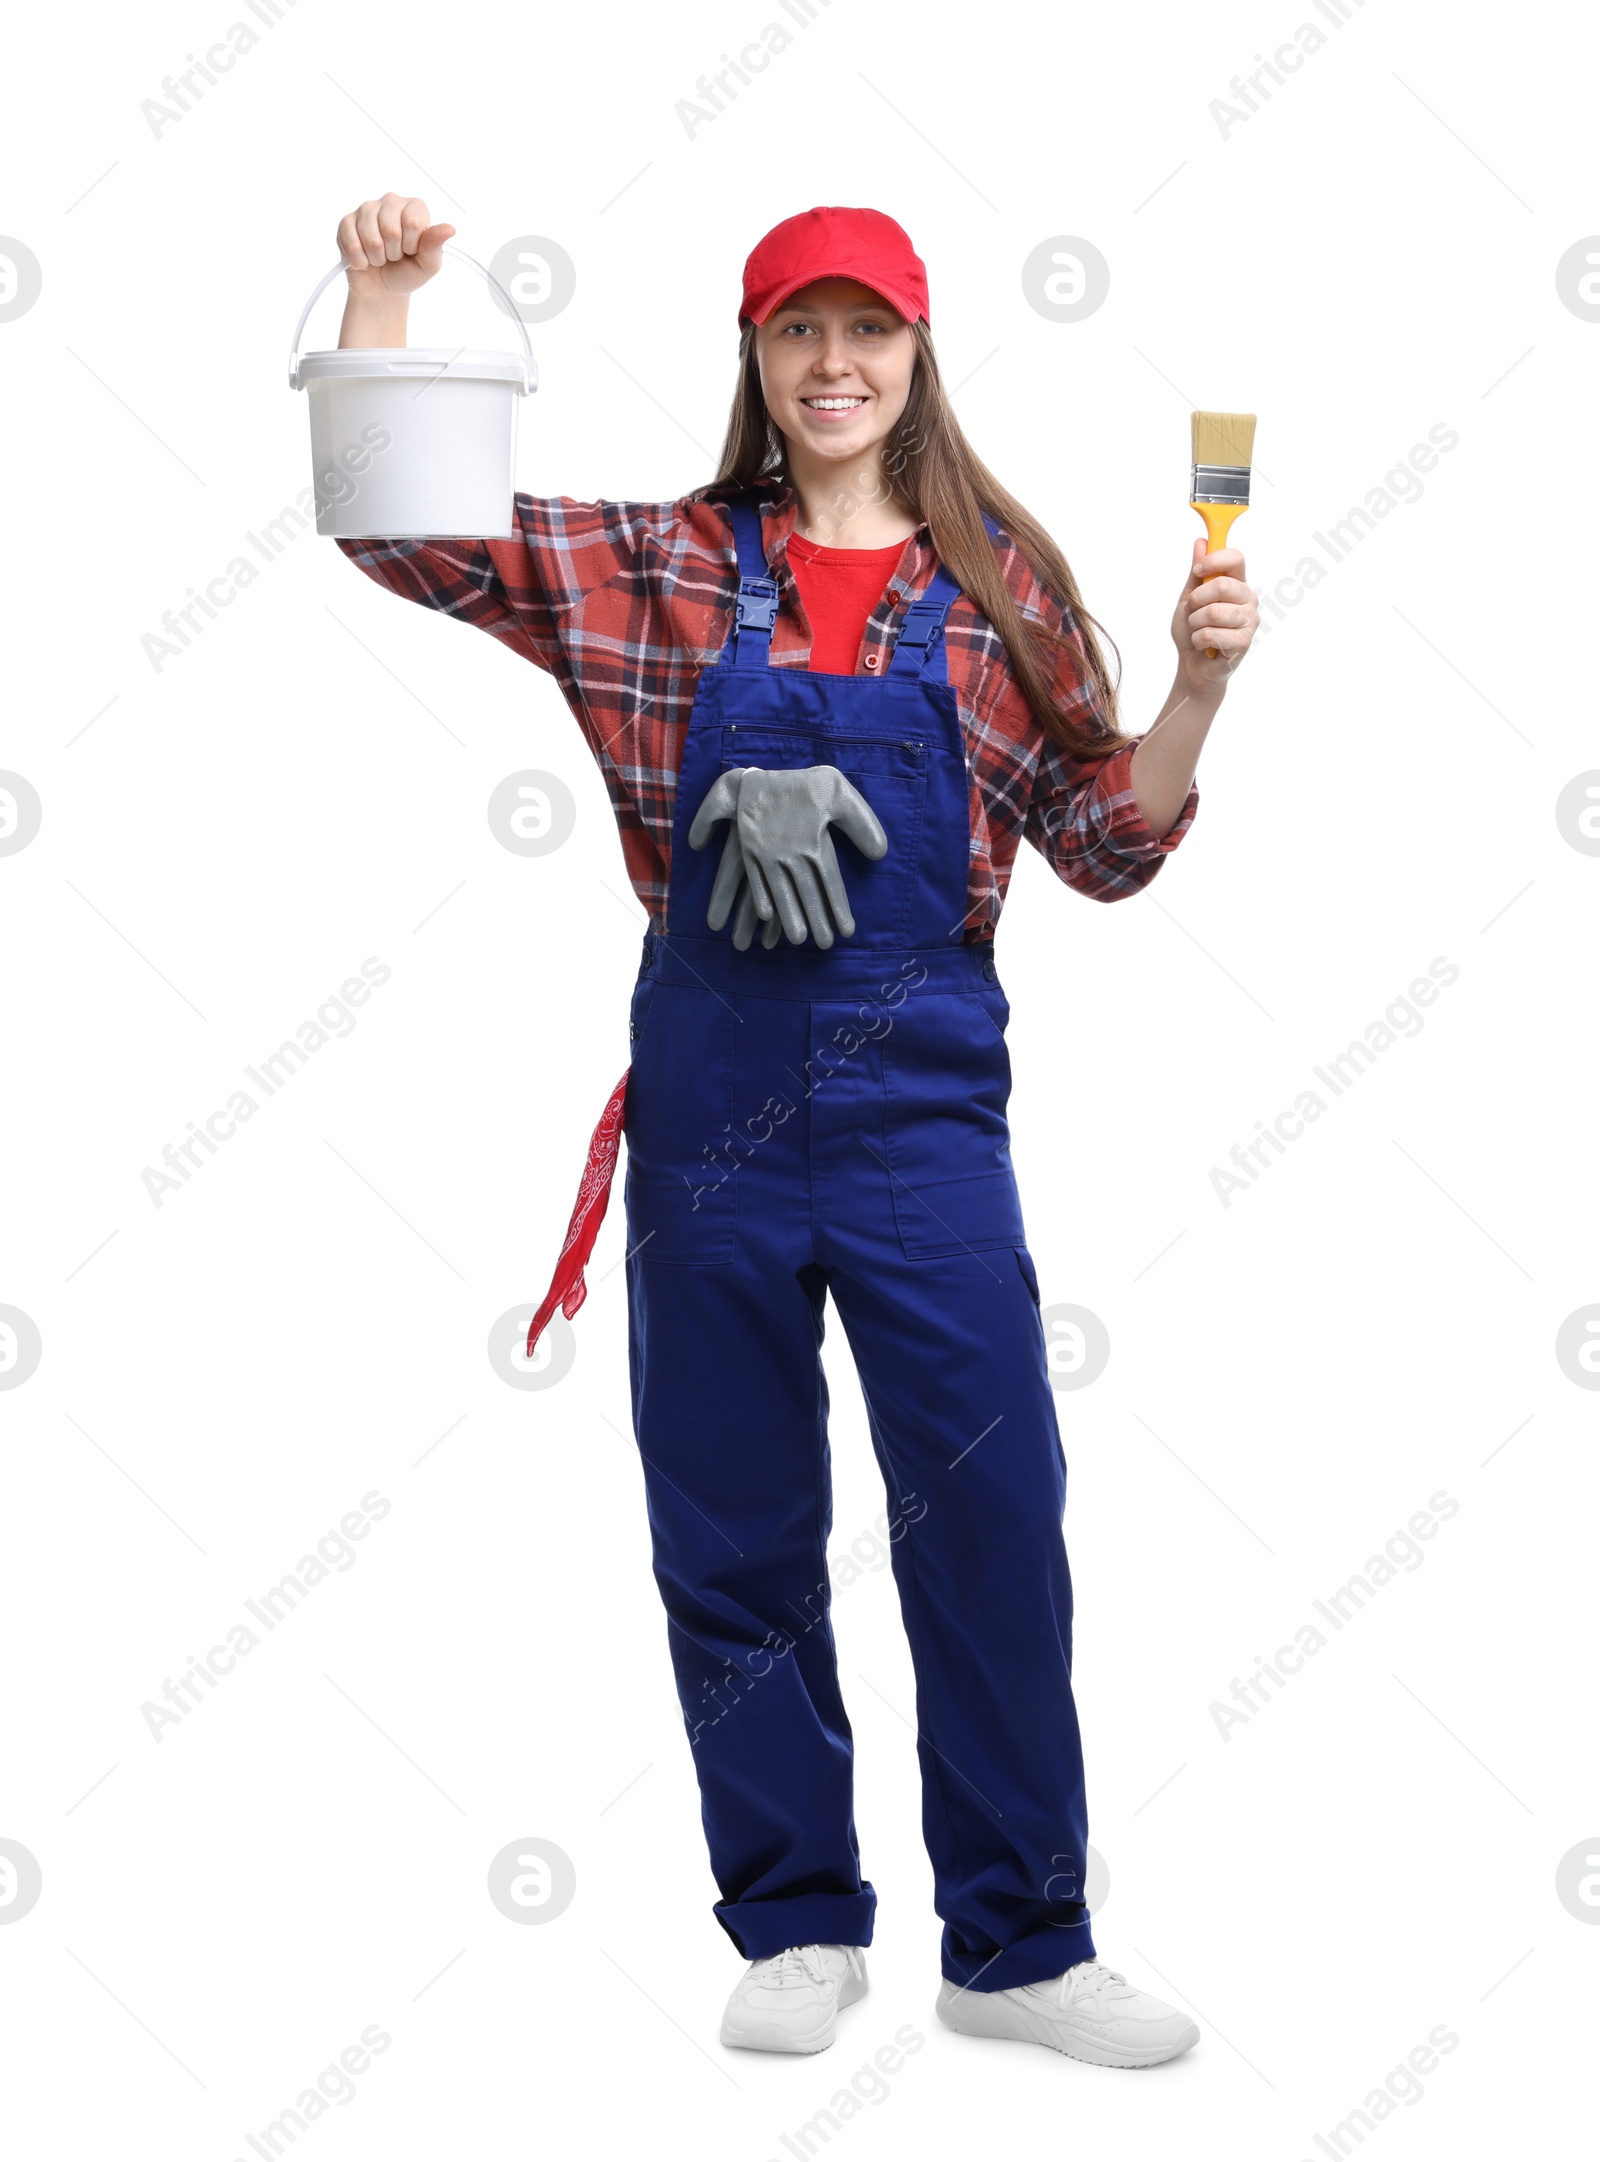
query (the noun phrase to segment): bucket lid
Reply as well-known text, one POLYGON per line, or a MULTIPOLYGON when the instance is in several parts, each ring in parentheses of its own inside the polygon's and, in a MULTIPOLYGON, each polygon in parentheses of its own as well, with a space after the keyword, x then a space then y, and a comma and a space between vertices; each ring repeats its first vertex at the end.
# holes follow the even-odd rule
POLYGON ((505 381, 524 388, 524 358, 509 352, 491 349, 405 347, 350 348, 301 354, 298 360, 297 385, 320 379, 347 378, 384 379, 443 379, 505 381))

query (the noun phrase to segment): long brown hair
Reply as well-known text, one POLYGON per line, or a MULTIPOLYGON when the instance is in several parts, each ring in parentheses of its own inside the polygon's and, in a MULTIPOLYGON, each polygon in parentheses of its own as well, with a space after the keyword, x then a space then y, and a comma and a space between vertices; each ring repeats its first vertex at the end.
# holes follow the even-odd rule
MULTIPOLYGON (((1084 607, 1073 572, 1052 537, 995 478, 972 450, 948 402, 928 326, 920 319, 912 325, 917 352, 906 408, 884 452, 883 462, 895 502, 910 516, 927 523, 937 557, 1000 637, 1028 705, 1046 733, 1078 757, 1105 757, 1131 740, 1119 727, 1116 679, 1100 643, 1117 648, 1084 607), (1079 634, 1076 642, 1020 614, 983 523, 984 511, 997 521, 1041 582, 1067 608, 1079 634), (1093 699, 1089 715, 1062 709, 1053 690, 1055 663, 1065 646, 1093 699)), ((762 391, 754 325, 743 325, 739 376, 714 486, 749 487, 763 478, 790 481, 785 440, 770 417, 762 391)))

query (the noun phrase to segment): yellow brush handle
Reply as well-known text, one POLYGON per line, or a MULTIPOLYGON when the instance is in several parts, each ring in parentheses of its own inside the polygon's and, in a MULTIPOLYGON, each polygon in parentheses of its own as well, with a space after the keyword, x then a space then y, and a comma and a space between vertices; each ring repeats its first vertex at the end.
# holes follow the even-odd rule
MULTIPOLYGON (((1207 502, 1192 505, 1203 518, 1207 532, 1208 552, 1214 552, 1225 546, 1234 520, 1249 506, 1242 504, 1218 503, 1207 502)), ((1218 658, 1218 649, 1208 647, 1205 654, 1210 658, 1218 658)))

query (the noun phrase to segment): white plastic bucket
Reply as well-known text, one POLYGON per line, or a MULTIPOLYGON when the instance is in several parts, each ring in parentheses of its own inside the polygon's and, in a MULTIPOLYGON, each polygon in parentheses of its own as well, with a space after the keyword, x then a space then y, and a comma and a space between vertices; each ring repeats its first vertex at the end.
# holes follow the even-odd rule
POLYGON ((338 538, 512 537, 517 398, 537 388, 537 372, 525 328, 509 296, 488 270, 448 243, 443 252, 472 267, 500 295, 519 332, 523 354, 464 348, 354 348, 298 354, 305 323, 320 294, 347 267, 341 262, 325 275, 307 301, 294 334, 289 364, 289 387, 308 391, 317 533, 338 538))

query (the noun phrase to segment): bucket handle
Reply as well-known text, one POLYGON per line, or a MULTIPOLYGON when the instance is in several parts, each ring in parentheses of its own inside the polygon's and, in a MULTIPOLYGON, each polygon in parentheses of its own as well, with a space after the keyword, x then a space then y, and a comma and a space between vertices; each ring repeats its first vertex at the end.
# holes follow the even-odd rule
MULTIPOLYGON (((446 242, 442 250, 444 255, 453 257, 479 273, 501 300, 516 326, 523 350, 523 395, 537 388, 537 371, 525 325, 510 296, 491 271, 461 249, 446 242)), ((293 390, 301 387, 298 374, 300 342, 312 308, 330 283, 350 267, 341 259, 322 278, 312 292, 302 311, 294 332, 289 361, 289 385, 293 390)))

